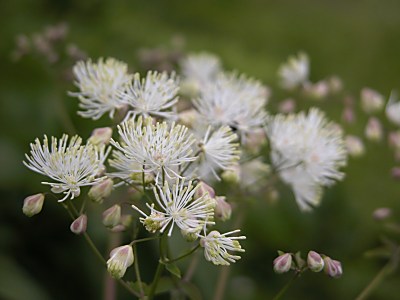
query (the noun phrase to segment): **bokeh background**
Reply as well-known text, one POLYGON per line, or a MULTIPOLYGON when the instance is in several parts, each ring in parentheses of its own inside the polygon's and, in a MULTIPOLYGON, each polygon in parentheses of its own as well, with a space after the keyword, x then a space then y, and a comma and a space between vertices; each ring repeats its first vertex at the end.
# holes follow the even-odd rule
MULTIPOLYGON (((132 70, 141 71, 152 66, 146 59, 150 49, 159 49, 151 55, 178 55, 183 52, 209 51, 220 56, 226 69, 234 69, 259 79, 272 88, 271 108, 286 95, 278 89, 277 68, 288 56, 302 50, 311 57, 311 78, 314 82, 333 73, 342 78, 346 90, 358 101, 360 88, 369 86, 388 96, 392 89, 400 89, 400 2, 395 0, 347 1, 311 0, 307 1, 285 0, 155 1, 42 0, 32 1, 0 1, 0 83, 0 299, 14 300, 79 299, 101 299, 103 288, 103 270, 82 239, 69 232, 70 221, 64 209, 48 200, 41 214, 30 219, 21 213, 22 202, 25 196, 46 190, 40 184, 42 178, 21 165, 30 142, 44 134, 60 136, 62 132, 72 132, 71 120, 81 136, 87 137, 95 126, 106 124, 106 118, 95 124, 76 115, 78 101, 67 96, 67 90, 75 90, 72 81, 68 79, 68 63, 51 64, 42 56, 29 54, 15 61, 16 36, 20 34, 31 36, 47 26, 65 22, 69 29, 66 41, 76 45, 92 58, 112 56, 128 63, 132 70)), ((321 206, 310 214, 303 214, 297 209, 291 192, 282 186, 280 201, 271 205, 262 193, 247 195, 248 207, 242 231, 247 235, 244 257, 232 268, 225 299, 270 299, 289 279, 291 275, 275 275, 272 270, 272 262, 277 250, 307 252, 312 249, 329 255, 343 262, 344 274, 341 279, 333 280, 321 274, 305 274, 288 291, 285 299, 353 299, 375 275, 386 261, 381 259, 367 259, 364 255, 366 250, 379 246, 380 225, 370 217, 375 208, 385 206, 393 208, 397 221, 400 214, 399 183, 392 179, 389 171, 395 164, 392 153, 384 141, 376 144, 366 143, 367 154, 359 159, 351 159, 346 169, 347 179, 326 191, 321 206)), ((194 281, 200 286, 204 299, 210 299, 219 269, 202 260, 194 281)), ((380 285, 371 299, 399 299, 400 274, 396 271, 380 285)), ((108 242, 102 237, 105 231, 94 221, 89 230, 105 254, 108 242)), ((317 103, 334 119, 340 119, 340 102, 317 103)), ((145 257, 142 263, 145 278, 153 273, 156 263, 146 258, 146 248, 139 248, 145 257)), ((347 130, 352 133, 361 135, 368 117, 359 112, 356 125, 347 130)), ((129 299, 121 289, 118 299, 129 299)), ((314 103, 299 103, 301 108, 314 103)))

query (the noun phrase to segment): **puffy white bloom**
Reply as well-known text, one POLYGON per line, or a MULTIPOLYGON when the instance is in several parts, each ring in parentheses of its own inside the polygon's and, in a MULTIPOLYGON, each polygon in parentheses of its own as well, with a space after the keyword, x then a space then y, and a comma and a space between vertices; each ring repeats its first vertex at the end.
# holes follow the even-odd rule
POLYGON ((134 260, 133 250, 131 245, 125 245, 116 248, 111 251, 109 260, 107 262, 107 267, 108 271, 113 278, 119 279, 123 277, 128 267, 129 267, 133 264, 134 260))
POLYGON ((105 178, 95 178, 101 172, 103 164, 103 160, 97 148, 93 144, 82 145, 82 139, 78 136, 73 136, 68 143, 68 136, 64 135, 59 141, 57 138, 52 137, 50 147, 47 136, 44 135, 43 146, 37 138, 34 143, 31 143, 31 156, 26 155, 27 162, 23 162, 28 168, 36 172, 45 175, 56 182, 41 182, 51 186, 53 193, 65 193, 64 198, 58 201, 63 201, 69 197, 72 199, 80 195, 80 187, 92 185, 96 184, 105 178))
POLYGON ((200 167, 200 176, 205 177, 211 172, 217 179, 220 179, 216 171, 230 169, 239 160, 240 156, 239 144, 234 142, 239 138, 228 126, 223 126, 212 132, 211 131, 211 127, 209 127, 201 144, 202 156, 203 160, 200 167))
POLYGON ((144 216, 140 220, 149 232, 154 232, 159 231, 163 233, 170 223, 171 224, 167 236, 171 236, 174 226, 178 226, 181 230, 187 234, 200 232, 203 226, 214 224, 213 220, 215 202, 206 194, 199 197, 195 197, 195 193, 199 186, 193 186, 191 180, 186 186, 184 179, 180 180, 178 178, 171 189, 166 181, 163 187, 158 186, 154 188, 154 194, 160 210, 154 208, 154 204, 150 205, 146 203, 150 210, 150 214, 147 215, 134 205, 131 206, 144 216))
POLYGON ((369 88, 363 88, 360 93, 361 99, 361 106, 363 110, 367 113, 372 113, 380 111, 383 108, 384 104, 384 98, 381 94, 374 90, 369 88))
POLYGON ((260 127, 264 124, 266 117, 266 113, 263 108, 267 103, 267 99, 269 92, 267 88, 262 85, 259 81, 247 78, 243 75, 238 76, 236 73, 230 73, 228 74, 222 73, 217 76, 214 83, 209 85, 201 91, 201 95, 194 101, 194 105, 204 122, 216 126, 227 125, 244 133, 248 132, 255 128, 260 127))
POLYGON ((388 120, 397 125, 400 126, 400 102, 398 98, 397 92, 393 91, 392 91, 389 98, 388 102, 386 106, 386 115, 388 119, 388 120))
POLYGON ((78 97, 80 101, 79 105, 83 110, 77 113, 83 117, 90 118, 95 120, 99 119, 102 115, 108 112, 112 119, 116 110, 122 108, 124 104, 117 95, 124 89, 127 83, 131 80, 132 76, 128 74, 128 68, 126 64, 112 58, 108 58, 104 61, 101 57, 96 64, 90 60, 77 62, 73 68, 73 72, 76 78, 75 85, 81 90, 78 92, 70 92, 69 95, 78 97))
POLYGON ((181 62, 181 67, 183 75, 187 84, 195 85, 194 86, 195 89, 200 89, 206 85, 214 81, 218 73, 222 71, 220 59, 216 56, 212 54, 203 52, 204 53, 191 54, 184 58, 181 62))
POLYGON ((267 134, 270 140, 271 146, 271 159, 274 166, 284 181, 292 186, 298 204, 302 210, 311 210, 310 205, 315 205, 319 204, 322 193, 321 186, 328 186, 333 184, 336 180, 340 180, 345 176, 338 169, 346 164, 347 157, 342 132, 335 124, 327 121, 324 114, 316 108, 312 108, 307 115, 301 113, 294 115, 278 115, 270 119, 267 126, 267 134))
POLYGON ((299 53, 297 57, 293 56, 289 57, 288 61, 280 66, 278 73, 283 87, 288 89, 292 89, 301 85, 308 81, 309 71, 309 59, 307 55, 303 53, 299 53))
POLYGON ((233 237, 229 235, 231 235, 240 232, 240 230, 236 230, 222 234, 219 232, 214 230, 207 235, 201 236, 200 244, 204 249, 204 253, 206 260, 211 262, 215 265, 228 265, 235 262, 241 258, 239 255, 234 255, 229 252, 245 252, 245 250, 241 248, 241 246, 238 240, 241 240, 247 238, 244 236, 233 237))
POLYGON ((119 95, 122 102, 132 107, 133 107, 132 115, 142 115, 147 117, 151 115, 169 118, 174 115, 172 111, 168 111, 171 107, 177 103, 178 99, 177 94, 179 89, 178 82, 174 72, 170 76, 165 72, 159 73, 156 71, 148 71, 146 78, 140 78, 140 76, 137 72, 134 76, 134 80, 129 83, 126 89, 121 91, 119 95))
POLYGON ((181 177, 178 173, 179 168, 189 162, 193 161, 197 158, 192 155, 192 145, 195 141, 192 135, 188 133, 187 127, 173 123, 169 126, 166 122, 153 124, 151 118, 144 119, 141 117, 136 121, 132 119, 125 122, 118 126, 121 143, 112 139, 111 143, 117 150, 113 150, 113 159, 110 160, 110 165, 119 171, 109 175, 128 180, 132 174, 138 172, 155 173, 157 177, 164 171, 167 178, 181 177))

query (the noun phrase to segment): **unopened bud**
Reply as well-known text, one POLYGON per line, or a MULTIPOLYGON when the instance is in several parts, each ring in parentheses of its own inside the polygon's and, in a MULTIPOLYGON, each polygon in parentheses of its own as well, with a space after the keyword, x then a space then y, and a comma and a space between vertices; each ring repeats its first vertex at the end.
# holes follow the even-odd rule
POLYGON ((112 250, 110 254, 110 258, 107 262, 107 269, 110 274, 113 278, 119 279, 123 277, 128 267, 129 267, 133 264, 134 260, 133 250, 131 245, 125 245, 116 248, 112 250))
POLYGON ((289 253, 285 253, 275 258, 275 260, 273 262, 273 267, 275 272, 279 274, 281 274, 287 272, 291 269, 292 263, 292 255, 289 253))
POLYGON ((77 235, 85 233, 87 228, 87 216, 84 214, 83 214, 73 221, 70 227, 70 230, 77 235))
POLYGON ((196 191, 194 195, 195 198, 199 198, 207 194, 210 198, 214 198, 215 197, 215 193, 214 189, 203 181, 200 181, 197 186, 198 186, 196 191))
POLYGON ((320 254, 314 251, 309 251, 307 258, 307 264, 309 269, 314 272, 320 272, 324 267, 324 261, 320 254))
POLYGON ((349 136, 346 136, 345 141, 346 147, 349 154, 350 155, 354 157, 358 157, 363 155, 365 153, 365 149, 364 145, 362 141, 359 137, 351 135, 347 135, 349 136))
POLYGON ((193 125, 198 118, 199 116, 195 109, 187 109, 189 110, 182 111, 178 116, 180 123, 190 128, 193 128, 193 125))
POLYGON ((321 100, 327 96, 329 92, 329 86, 327 82, 323 81, 320 81, 314 84, 308 83, 310 84, 305 85, 305 89, 306 95, 316 100, 321 100))
POLYGON ((354 123, 355 119, 354 111, 352 107, 345 107, 342 113, 342 120, 347 123, 354 123))
POLYGON ((102 203, 104 199, 108 197, 111 193, 113 188, 113 183, 112 179, 108 178, 99 183, 91 187, 91 188, 88 193, 89 198, 95 202, 100 203, 102 203))
POLYGON ((397 180, 400 180, 400 167, 393 167, 391 171, 392 177, 397 180))
POLYGON ((372 215, 375 220, 380 221, 384 220, 391 216, 392 212, 391 208, 383 207, 375 210, 372 215))
POLYGON ((326 256, 325 258, 324 256, 324 269, 325 273, 331 277, 336 278, 340 278, 343 273, 342 267, 340 262, 336 260, 331 259, 331 258, 326 256))
POLYGON ((239 182, 240 180, 240 167, 238 164, 231 167, 231 168, 224 171, 221 175, 222 179, 227 182, 230 183, 234 184, 239 182))
POLYGON ((400 132, 398 129, 397 131, 393 131, 388 134, 388 140, 389 146, 395 149, 396 150, 400 150, 400 132))
POLYGON ((341 79, 337 76, 333 76, 329 78, 328 79, 328 84, 330 93, 335 93, 340 92, 343 88, 343 83, 341 79))
POLYGON ((89 142, 95 145, 106 144, 108 144, 109 143, 112 136, 112 128, 108 127, 102 127, 104 128, 100 128, 94 129, 92 133, 90 139, 89 137, 89 142))
POLYGON ((23 212, 26 216, 31 217, 41 212, 43 206, 44 200, 45 199, 44 194, 40 193, 39 194, 31 195, 24 199, 23 208, 22 207, 23 212))
POLYGON ((119 224, 121 217, 121 209, 120 205, 117 204, 104 211, 102 215, 103 216, 102 221, 105 226, 111 228, 116 226, 119 224))
POLYGON ((396 91, 392 91, 389 98, 388 102, 386 106, 386 115, 389 121, 399 126, 400 124, 400 102, 396 91))
POLYGON ((219 196, 215 197, 216 204, 215 209, 215 217, 223 221, 229 220, 231 216, 232 210, 232 209, 231 205, 227 202, 225 201, 225 197, 223 196, 219 196))
POLYGON ((279 103, 278 110, 281 113, 289 114, 294 112, 296 108, 296 101, 290 98, 289 99, 283 100, 283 101, 279 103))
POLYGON ((380 111, 383 108, 384 104, 384 98, 381 94, 374 90, 369 88, 363 88, 361 91, 361 105, 364 112, 368 113, 372 113, 380 111))
POLYGON ((365 129, 365 135, 369 140, 373 141, 377 141, 381 140, 383 135, 383 131, 382 126, 380 122, 377 118, 373 117, 371 117, 368 121, 367 125, 365 129))

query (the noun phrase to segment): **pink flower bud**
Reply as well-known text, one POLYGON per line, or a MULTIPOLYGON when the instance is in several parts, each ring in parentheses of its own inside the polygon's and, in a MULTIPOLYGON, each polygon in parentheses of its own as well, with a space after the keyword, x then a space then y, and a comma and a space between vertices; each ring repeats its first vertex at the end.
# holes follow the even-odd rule
POLYGON ((325 258, 324 256, 324 265, 325 263, 324 269, 325 273, 331 277, 336 278, 340 278, 343 273, 342 267, 340 262, 336 260, 332 260, 331 258, 326 256, 325 258))
POLYGON ((368 113, 372 113, 380 111, 383 108, 384 104, 384 98, 381 94, 374 90, 369 88, 363 88, 361 91, 361 105, 364 112, 368 113))
POLYGON ((287 272, 291 269, 292 263, 292 256, 290 253, 286 253, 277 257, 273 262, 273 267, 275 272, 279 274, 287 272))
POLYGON ((400 178, 400 167, 393 167, 391 171, 392 177, 397 180, 399 180, 400 178))
POLYGON ((102 128, 98 128, 94 130, 93 131, 90 138, 89 137, 89 142, 95 145, 108 144, 112 136, 112 128, 108 127, 104 127, 102 128))
POLYGON ((123 277, 128 267, 129 267, 133 264, 134 260, 133 250, 131 245, 125 245, 116 248, 112 250, 110 254, 110 258, 107 262, 107 269, 110 274, 113 278, 119 279, 123 277))
POLYGON ((77 235, 85 233, 87 228, 87 216, 84 214, 83 214, 73 221, 70 227, 70 230, 77 235))
POLYGON ((105 226, 111 228, 116 226, 119 224, 121 217, 121 209, 120 205, 117 204, 104 211, 102 215, 103 217, 102 221, 105 226))
POLYGON ((102 203, 104 199, 110 195, 112 191, 113 187, 113 183, 112 179, 108 178, 99 183, 91 187, 91 188, 88 193, 89 198, 98 203, 102 203))
POLYGON ((342 113, 342 120, 347 123, 354 123, 355 119, 354 111, 352 107, 345 107, 342 113))
POLYGON ((292 113, 294 112, 296 108, 296 104, 295 100, 288 98, 290 99, 283 100, 283 101, 279 103, 278 110, 281 113, 286 113, 284 114, 292 113))
POLYGON ((383 135, 383 131, 382 126, 380 122, 377 118, 373 117, 371 117, 368 121, 367 125, 365 129, 365 135, 369 140, 373 141, 377 141, 381 140, 383 135))
POLYGON ((44 194, 40 193, 39 194, 31 195, 24 199, 23 208, 22 207, 23 212, 26 216, 31 217, 41 212, 43 206, 44 200, 45 199, 44 194))
POLYGON ((223 221, 229 220, 231 216, 232 210, 232 209, 231 205, 227 202, 225 201, 225 197, 221 196, 216 196, 218 197, 215 197, 216 204, 215 209, 215 217, 223 221))
POLYGON ((314 251, 309 251, 307 258, 307 264, 309 269, 314 272, 320 272, 324 267, 324 262, 320 254, 314 251))
POLYGON ((197 186, 199 186, 198 187, 194 195, 195 198, 199 198, 207 194, 208 194, 210 198, 214 198, 215 196, 215 192, 213 188, 204 182, 202 181, 200 181, 197 186))
POLYGON ((380 221, 384 220, 391 216, 392 212, 393 211, 389 208, 385 207, 382 207, 375 210, 372 215, 375 220, 380 221))

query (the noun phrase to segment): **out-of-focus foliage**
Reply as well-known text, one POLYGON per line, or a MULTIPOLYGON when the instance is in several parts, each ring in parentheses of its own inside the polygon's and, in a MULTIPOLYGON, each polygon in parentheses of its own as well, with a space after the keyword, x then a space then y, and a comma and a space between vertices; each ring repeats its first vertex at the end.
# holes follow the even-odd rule
MULTIPOLYGON (((75 89, 71 81, 66 80, 62 70, 68 70, 69 65, 55 66, 39 55, 27 55, 16 62, 12 58, 16 35, 21 34, 29 36, 49 25, 66 22, 69 28, 68 41, 75 44, 93 59, 110 56, 125 61, 138 72, 147 68, 144 49, 160 47, 154 55, 166 55, 168 49, 179 49, 184 52, 205 50, 219 55, 227 69, 237 69, 261 80, 275 91, 278 84, 277 69, 287 56, 303 49, 311 58, 311 79, 315 81, 331 74, 339 75, 358 106, 360 89, 366 86, 374 88, 387 97, 392 89, 400 89, 400 33, 399 2, 394 0, 348 1, 289 0, 261 1, 94 1, 16 1, 0 2, 1 27, 0 59, 0 188, 2 197, 0 215, 0 299, 98 299, 102 292, 103 270, 81 239, 69 232, 69 217, 57 206, 49 201, 45 203, 45 212, 29 220, 20 212, 25 196, 40 192, 40 176, 33 175, 21 164, 30 141, 45 134, 59 136, 63 132, 73 132, 65 113, 70 117, 82 136, 88 137, 93 127, 91 121, 76 116, 77 100, 67 96, 66 91, 75 89)), ((392 207, 396 218, 400 216, 399 183, 392 179, 390 170, 394 165, 393 156, 383 140, 382 143, 366 143, 366 156, 349 161, 345 180, 327 191, 320 207, 310 214, 302 214, 297 208, 292 194, 283 189, 279 202, 273 204, 266 202, 264 193, 244 195, 249 204, 244 226, 246 254, 233 268, 226 295, 226 299, 270 299, 290 278, 274 275, 271 264, 278 249, 290 252, 314 250, 329 254, 342 262, 344 270, 343 279, 333 280, 310 273, 298 280, 288 292, 287 299, 350 299, 355 297, 378 271, 382 262, 367 259, 362 253, 379 245, 377 225, 370 215, 376 207, 392 207)), ((205 299, 210 299, 218 269, 211 265, 200 263, 194 280, 199 284, 205 299)), ((398 272, 384 281, 374 295, 377 299, 396 299, 400 277, 398 272)), ((106 254, 107 241, 101 239, 101 220, 92 220, 88 228, 106 254)), ((339 120, 342 108, 337 102, 320 103, 330 117, 339 120)), ((362 135, 367 118, 358 108, 357 125, 349 128, 350 133, 362 135)), ((145 279, 153 274, 157 262, 145 261, 148 265, 148 273, 144 270, 145 279)), ((272 95, 272 103, 282 99, 281 91, 272 95)), ((300 107, 310 106, 310 102, 302 101, 300 107)), ((122 290, 118 299, 127 297, 122 290)))

